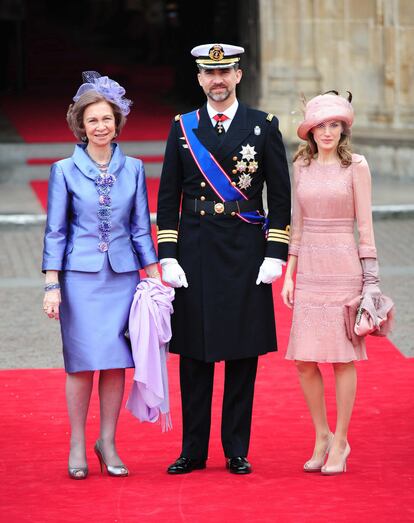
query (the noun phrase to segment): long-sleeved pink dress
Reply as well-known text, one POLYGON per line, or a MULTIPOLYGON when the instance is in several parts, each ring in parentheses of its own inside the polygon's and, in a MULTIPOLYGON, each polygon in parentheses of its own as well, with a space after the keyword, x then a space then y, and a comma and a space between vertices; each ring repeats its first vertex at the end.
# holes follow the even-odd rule
POLYGON ((289 253, 298 257, 292 324, 286 359, 319 362, 344 362, 367 359, 364 339, 355 347, 346 335, 343 305, 361 293, 362 285, 362 270, 360 258, 376 258, 376 252, 372 222, 371 199, 371 178, 368 164, 363 156, 354 154, 352 164, 345 168, 338 164, 320 165, 315 159, 307 167, 299 158, 294 165, 294 191, 292 229, 289 253), (359 240, 355 241, 354 230, 356 220, 359 240))

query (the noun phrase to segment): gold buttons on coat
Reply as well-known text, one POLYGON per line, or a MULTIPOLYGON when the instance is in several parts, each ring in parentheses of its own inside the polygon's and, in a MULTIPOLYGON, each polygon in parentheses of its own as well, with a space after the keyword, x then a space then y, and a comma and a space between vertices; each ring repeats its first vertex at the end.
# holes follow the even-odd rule
POLYGON ((201 210, 200 213, 201 216, 204 216, 205 215, 205 211, 203 210, 201 210))
POLYGON ((237 159, 237 156, 234 156, 233 159, 233 161, 237 161, 238 157, 237 159))
POLYGON ((204 188, 206 185, 206 184, 203 180, 200 184, 200 186, 204 188))
POLYGON ((237 174, 238 170, 237 172, 237 169, 233 169, 232 172, 233 174, 237 174))
POLYGON ((231 213, 231 216, 235 216, 236 214, 233 210, 231 213))
POLYGON ((231 182, 232 186, 236 186, 237 185, 235 181, 231 182))
POLYGON ((201 196, 200 199, 201 201, 205 201, 206 197, 205 199, 205 196, 201 196))

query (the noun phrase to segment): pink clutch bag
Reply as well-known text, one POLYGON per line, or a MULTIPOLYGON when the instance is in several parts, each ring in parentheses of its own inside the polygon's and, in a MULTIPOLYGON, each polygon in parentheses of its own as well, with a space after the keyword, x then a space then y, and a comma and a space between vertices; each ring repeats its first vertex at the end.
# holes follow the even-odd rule
POLYGON ((362 337, 371 334, 375 331, 380 330, 381 326, 386 320, 386 318, 380 318, 378 326, 375 325, 373 320, 369 312, 361 307, 358 307, 355 320, 354 329, 355 334, 362 337))
POLYGON ((371 306, 369 310, 361 307, 362 296, 358 296, 344 305, 344 315, 346 331, 348 338, 356 345, 360 338, 370 334, 377 336, 386 336, 392 328, 394 317, 394 304, 390 297, 381 294, 381 297, 375 305, 371 302, 371 306))

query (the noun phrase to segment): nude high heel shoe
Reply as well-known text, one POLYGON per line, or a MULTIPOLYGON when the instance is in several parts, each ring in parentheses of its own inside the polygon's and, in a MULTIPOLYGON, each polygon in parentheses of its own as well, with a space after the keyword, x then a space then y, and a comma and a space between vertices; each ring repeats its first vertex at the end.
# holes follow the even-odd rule
POLYGON ((347 468, 346 464, 347 460, 348 457, 351 451, 351 449, 348 443, 347 441, 347 443, 343 455, 340 461, 337 465, 331 466, 324 465, 321 469, 321 473, 324 475, 335 475, 340 474, 346 472, 347 468))
POLYGON ((106 467, 107 474, 111 476, 118 477, 124 477, 129 475, 129 472, 126 466, 122 464, 122 465, 115 466, 109 465, 105 462, 99 440, 97 440, 94 447, 95 454, 97 455, 100 464, 101 474, 106 467))
POLYGON ((334 435, 330 433, 327 444, 326 448, 322 457, 323 458, 315 459, 311 459, 306 462, 303 467, 304 472, 320 472, 324 464, 331 447, 334 435))

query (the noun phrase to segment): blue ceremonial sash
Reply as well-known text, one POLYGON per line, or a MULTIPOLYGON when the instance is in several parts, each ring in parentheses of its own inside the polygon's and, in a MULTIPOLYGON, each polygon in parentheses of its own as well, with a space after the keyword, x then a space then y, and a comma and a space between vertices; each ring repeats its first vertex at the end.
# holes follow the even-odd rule
MULTIPOLYGON (((199 115, 197 110, 181 116, 180 123, 190 151, 194 159, 202 174, 213 190, 223 202, 232 201, 248 200, 248 197, 236 187, 232 185, 230 178, 211 153, 207 150, 194 133, 193 129, 198 127, 199 115)), ((263 228, 267 228, 268 219, 257 211, 236 213, 238 217, 244 221, 254 224, 263 225, 263 228)))

